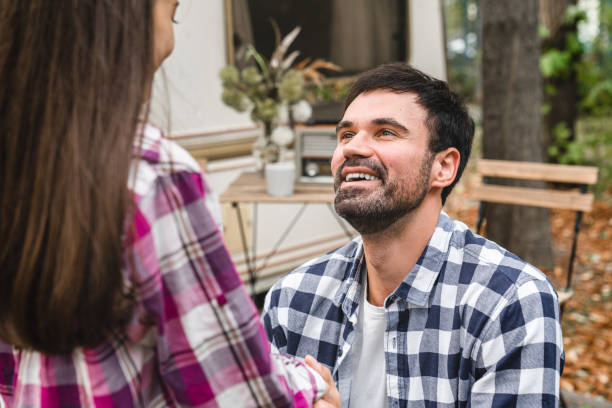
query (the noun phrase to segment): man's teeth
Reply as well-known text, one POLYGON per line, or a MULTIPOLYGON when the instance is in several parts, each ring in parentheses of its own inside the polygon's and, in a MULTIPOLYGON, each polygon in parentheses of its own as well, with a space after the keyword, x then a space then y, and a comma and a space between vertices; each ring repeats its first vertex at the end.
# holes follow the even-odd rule
POLYGON ((380 178, 369 174, 361 173, 350 173, 346 176, 345 180, 348 182, 356 180, 366 180, 370 181, 373 180, 377 180, 380 178))

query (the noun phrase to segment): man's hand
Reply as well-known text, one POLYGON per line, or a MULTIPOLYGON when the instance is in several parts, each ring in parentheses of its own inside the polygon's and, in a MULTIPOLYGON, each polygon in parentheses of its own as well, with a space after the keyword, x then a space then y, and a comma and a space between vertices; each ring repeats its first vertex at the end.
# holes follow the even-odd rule
POLYGON ((338 389, 336 387, 329 369, 318 362, 314 357, 307 355, 305 359, 306 364, 317 372, 324 379, 328 386, 328 390, 324 396, 315 402, 314 408, 326 408, 341 407, 341 401, 338 389))

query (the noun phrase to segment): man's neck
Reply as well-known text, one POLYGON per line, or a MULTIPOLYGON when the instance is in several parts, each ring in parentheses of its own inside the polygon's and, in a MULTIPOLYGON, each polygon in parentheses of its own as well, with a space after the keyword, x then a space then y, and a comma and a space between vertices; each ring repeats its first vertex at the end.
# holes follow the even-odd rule
POLYGON ((440 201, 427 197, 419 207, 406 215, 384 231, 379 233, 362 236, 366 263, 368 274, 368 301, 375 306, 382 306, 385 300, 400 284, 413 268, 418 260, 435 230, 441 209, 440 201))

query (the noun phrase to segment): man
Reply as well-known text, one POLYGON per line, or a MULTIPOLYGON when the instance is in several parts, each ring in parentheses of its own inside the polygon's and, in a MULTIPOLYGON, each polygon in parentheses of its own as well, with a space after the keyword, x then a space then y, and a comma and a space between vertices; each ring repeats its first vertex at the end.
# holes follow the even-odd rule
POLYGON ((360 233, 359 237, 343 247, 306 264, 282 278, 268 293, 263 319, 271 343, 278 351, 302 357, 309 354, 331 370, 345 407, 441 407, 452 406, 537 407, 557 405, 563 354, 557 295, 544 274, 492 242, 472 233, 463 223, 451 220, 441 209, 448 194, 459 179, 470 154, 474 126, 465 109, 444 82, 433 79, 403 63, 380 66, 362 75, 348 92, 344 115, 337 127, 337 147, 332 158, 336 211, 360 233))

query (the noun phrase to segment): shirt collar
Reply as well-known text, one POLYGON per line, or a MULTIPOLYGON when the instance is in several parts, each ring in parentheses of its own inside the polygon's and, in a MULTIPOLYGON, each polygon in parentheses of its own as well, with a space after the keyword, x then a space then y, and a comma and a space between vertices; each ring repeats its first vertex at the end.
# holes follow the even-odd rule
MULTIPOLYGON (((423 307, 427 306, 431 291, 437 279, 445 264, 453 231, 453 223, 446 213, 441 212, 435 229, 428 243, 414 267, 407 275, 397 289, 388 297, 386 307, 395 298, 399 298, 417 306, 423 307)), ((363 258, 363 243, 361 237, 357 237, 348 245, 342 255, 349 259, 344 279, 334 297, 334 303, 338 306, 342 305, 343 311, 349 316, 353 315, 358 308, 363 280, 361 276, 362 266, 363 258)))
POLYGON ((414 267, 408 274, 393 294, 389 298, 395 296, 417 306, 426 307, 430 298, 430 294, 445 264, 448 257, 449 246, 453 231, 453 223, 446 213, 441 212, 438 221, 437 225, 428 243, 414 267))
POLYGON ((158 163, 160 160, 160 152, 162 140, 164 137, 162 132, 159 128, 147 123, 139 125, 137 129, 137 136, 134 141, 133 156, 152 163, 158 163))
POLYGON ((344 313, 348 316, 354 315, 359 304, 359 296, 361 292, 361 276, 363 256, 363 243, 360 235, 339 251, 336 256, 344 257, 345 262, 339 264, 333 261, 334 254, 329 262, 333 262, 333 268, 343 264, 346 265, 346 269, 343 280, 334 297, 333 301, 336 306, 341 306, 344 313))

